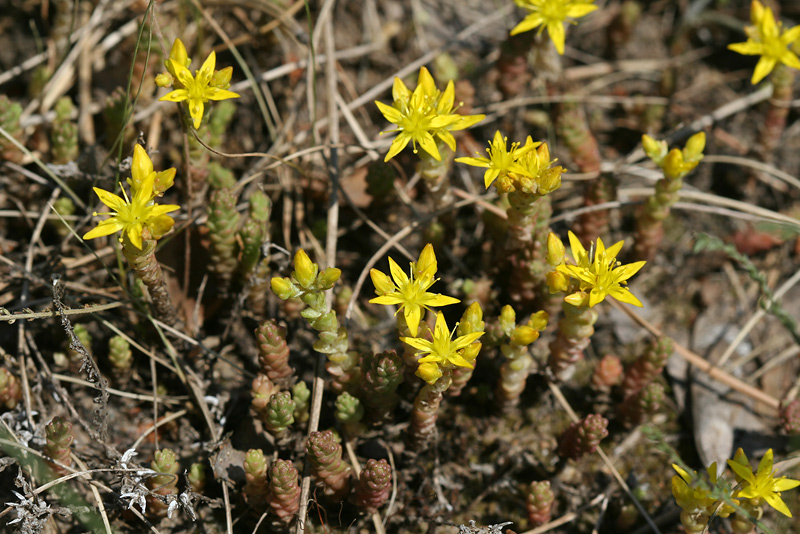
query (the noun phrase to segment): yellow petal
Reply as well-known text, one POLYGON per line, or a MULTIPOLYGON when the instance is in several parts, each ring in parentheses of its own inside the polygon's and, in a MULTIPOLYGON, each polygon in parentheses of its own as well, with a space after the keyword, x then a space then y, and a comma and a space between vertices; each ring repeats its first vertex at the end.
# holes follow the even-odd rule
POLYGON ((411 92, 404 83, 398 76, 394 78, 392 93, 394 101, 406 101, 411 97, 411 92))
POLYGON ((476 124, 481 121, 485 118, 485 114, 479 114, 475 115, 461 115, 459 119, 448 128, 453 131, 458 131, 466 129, 476 124))
POLYGON ((606 257, 610 259, 610 258, 614 258, 618 257, 621 250, 624 244, 624 241, 620 241, 609 247, 606 250, 606 257))
POLYGON ((375 297, 369 300, 370 303, 385 305, 395 305, 402 304, 406 301, 399 293, 395 292, 395 293, 388 294, 375 297))
POLYGON ((180 102, 189 99, 189 92, 185 89, 176 89, 159 98, 159 101, 180 102))
POLYGON ((115 194, 105 190, 95 187, 93 187, 94 192, 96 193, 101 201, 102 202, 111 209, 116 212, 120 210, 126 203, 124 199, 115 194))
POLYGON ((456 147, 456 143, 455 139, 451 133, 447 131, 442 130, 442 131, 437 132, 437 137, 441 140, 455 153, 456 147))
POLYGON ((456 162, 463 163, 472 166, 481 167, 485 168, 490 166, 491 162, 488 158, 481 157, 477 158, 473 157, 460 157, 455 159, 456 162))
POLYGON ((110 218, 99 223, 95 228, 84 234, 83 239, 92 239, 113 234, 121 230, 124 226, 117 218, 110 218))
POLYGON ((421 137, 418 141, 421 148, 438 161, 441 161, 441 156, 433 137, 430 133, 424 132, 421 137))
POLYGON ((562 56, 564 52, 565 42, 565 32, 563 23, 559 21, 547 23, 547 27, 548 33, 556 48, 557 52, 562 56))
POLYGON ((131 170, 133 182, 136 183, 140 183, 150 174, 154 172, 152 161, 143 147, 137 143, 134 147, 131 170))
POLYGON ((223 89, 213 87, 209 87, 204 90, 203 94, 206 99, 217 101, 234 98, 239 98, 240 95, 231 91, 223 89))
POLYGON ((216 56, 215 51, 212 50, 197 73, 197 84, 203 87, 207 86, 213 75, 215 67, 216 60, 216 56))
POLYGON ((774 68, 777 62, 775 58, 767 56, 762 56, 759 60, 754 71, 751 81, 751 83, 755 85, 768 75, 774 68))
POLYGON ((450 80, 447 85, 445 91, 440 95, 439 100, 437 106, 437 110, 439 114, 449 114, 452 110, 454 103, 454 84, 452 80, 450 80))
POLYGON ((173 62, 173 66, 175 70, 175 75, 178 79, 187 89, 196 85, 196 82, 190 71, 184 66, 173 62))
POLYGON ((125 231, 131 243, 138 249, 142 249, 142 223, 137 223, 126 227, 125 231))
POLYGON ((418 260, 416 264, 417 277, 421 277, 427 275, 433 277, 438 269, 438 265, 432 243, 428 243, 420 253, 418 260))
POLYGON ((772 493, 768 493, 762 496, 767 502, 771 506, 778 511, 784 515, 791 518, 792 514, 787 506, 781 498, 779 494, 772 493))
POLYGON ((427 306, 440 307, 458 303, 461 301, 456 298, 440 294, 436 294, 426 293, 424 301, 424 305, 427 306))
POLYGON ((388 121, 392 123, 397 124, 403 119, 403 114, 397 109, 391 106, 389 106, 379 101, 375 101, 376 106, 377 106, 386 119, 388 121))
POLYGON ((620 287, 609 290, 608 294, 617 300, 621 302, 631 304, 638 307, 643 307, 643 304, 626 288, 621 288, 620 287))
POLYGON ((568 233, 572 255, 575 262, 580 264, 586 256, 587 254, 585 249, 578 239, 576 235, 570 230, 568 233))
POLYGON ((407 146, 411 139, 411 136, 405 132, 401 132, 393 141, 390 147, 389 151, 385 157, 384 161, 387 162, 392 158, 403 150, 407 146))
POLYGON ((566 17, 578 18, 582 17, 592 12, 599 7, 590 3, 580 3, 578 4, 573 4, 568 6, 566 10, 566 17))
POLYGON ((199 99, 192 98, 188 100, 189 110, 190 115, 193 120, 193 125, 196 130, 200 128, 201 122, 203 117, 204 109, 204 105, 203 101, 199 99))
POLYGON ((543 23, 542 17, 537 13, 531 13, 511 30, 510 35, 513 36, 525 32, 532 30, 539 26, 543 23))
POLYGON ((421 308, 417 305, 410 305, 406 304, 403 308, 404 317, 407 325, 412 336, 416 337, 418 333, 418 329, 420 321, 421 315, 421 308))
POLYGON ((426 95, 431 96, 437 92, 434 80, 427 68, 423 66, 420 70, 418 78, 418 85, 415 91, 421 90, 422 94, 426 95))
POLYGON ((389 256, 388 259, 390 266, 390 271, 392 278, 399 289, 401 290, 409 284, 409 278, 398 264, 389 256))
POLYGON ((184 66, 189 63, 187 50, 182 42, 179 38, 176 38, 172 45, 171 50, 169 54, 169 59, 178 63, 184 66))

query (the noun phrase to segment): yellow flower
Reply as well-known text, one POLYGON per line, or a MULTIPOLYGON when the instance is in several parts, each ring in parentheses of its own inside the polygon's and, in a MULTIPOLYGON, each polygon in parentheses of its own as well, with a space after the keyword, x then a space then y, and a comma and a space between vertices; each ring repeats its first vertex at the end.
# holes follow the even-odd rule
POLYGON ((762 4, 758 0, 754 0, 751 5, 751 21, 753 25, 745 28, 748 38, 747 42, 730 44, 727 48, 744 55, 761 55, 751 79, 751 84, 756 84, 769 74, 779 62, 792 68, 800 69, 800 59, 790 48, 794 42, 800 38, 800 25, 784 31, 781 22, 776 22, 772 10, 762 4))
POLYGON ((203 117, 204 109, 204 103, 210 100, 221 100, 240 97, 236 93, 213 86, 212 81, 216 61, 215 52, 212 51, 194 78, 188 68, 177 61, 172 61, 171 65, 174 70, 175 77, 182 86, 163 96, 158 100, 163 101, 178 102, 187 101, 190 115, 195 129, 199 128, 203 117))
POLYGON ((786 516, 792 517, 791 512, 781 498, 781 492, 790 490, 800 485, 800 481, 782 477, 775 479, 773 468, 773 450, 769 449, 761 460, 756 473, 754 475, 745 454, 737 452, 738 461, 734 460, 728 460, 728 464, 737 476, 742 479, 745 486, 737 492, 736 497, 749 499, 755 501, 754 504, 759 505, 762 500, 786 516))
POLYGON ((434 278, 437 267, 432 245, 428 244, 423 250, 418 261, 410 264, 410 277, 406 275, 396 262, 390 257, 388 258, 390 265, 391 278, 377 269, 371 269, 370 274, 378 296, 369 302, 385 305, 400 305, 398 312, 402 310, 411 335, 416 337, 423 309, 427 309, 431 306, 444 306, 460 302, 460 300, 440 294, 434 294, 426 291, 438 280, 434 278))
POLYGON ((564 22, 575 23, 572 19, 582 17, 597 9, 597 5, 593 5, 594 0, 514 0, 517 5, 530 11, 523 21, 513 28, 510 34, 514 35, 528 31, 539 27, 540 34, 545 27, 559 54, 564 54, 565 38, 564 22))
POLYGON ((507 138, 505 138, 498 129, 495 134, 493 139, 486 150, 490 157, 464 157, 458 158, 454 161, 477 167, 487 168, 484 174, 484 179, 486 190, 501 175, 506 175, 512 171, 524 174, 525 170, 517 161, 524 153, 535 148, 535 144, 526 144, 524 148, 520 148, 520 143, 516 142, 511 144, 510 151, 507 146, 507 138))
POLYGON ((468 128, 483 119, 486 115, 461 115, 453 113, 454 99, 454 85, 451 79, 443 93, 438 90, 430 73, 425 67, 421 67, 416 88, 412 93, 400 78, 395 78, 392 91, 393 101, 391 106, 378 101, 374 102, 386 119, 399 127, 387 132, 400 132, 393 141, 385 158, 386 162, 399 153, 411 142, 416 154, 418 145, 435 159, 441 162, 441 156, 436 145, 436 137, 445 143, 454 152, 456 148, 455 139, 450 132, 468 128))
POLYGON ((152 201, 158 193, 154 185, 156 178, 166 173, 174 177, 175 169, 157 173, 152 171, 152 163, 145 150, 137 145, 134 151, 132 170, 131 189, 134 198, 130 201, 123 187, 124 199, 108 191, 95 187, 93 189, 103 203, 114 212, 94 213, 94 215, 111 215, 111 218, 101 221, 98 225, 83 236, 85 240, 113 234, 121 230, 126 233, 132 244, 138 248, 142 249, 142 232, 146 228, 152 238, 157 239, 169 232, 175 221, 166 213, 180 209, 179 205, 158 205, 152 201))
POLYGON ((475 364, 464 358, 464 350, 478 340, 485 332, 474 332, 452 339, 453 335, 448 328, 446 321, 442 313, 438 311, 432 341, 414 337, 401 337, 401 341, 419 350, 424 356, 418 360, 420 365, 416 374, 432 385, 441 376, 443 367, 455 366, 473 369, 475 364))
POLYGON ((587 305, 591 307, 604 300, 606 296, 610 296, 620 301, 642 307, 642 303, 634 296, 626 286, 627 280, 635 274, 646 264, 645 260, 625 265, 620 264, 617 257, 625 241, 621 241, 606 249, 600 237, 593 252, 587 252, 575 235, 570 230, 569 235, 572 255, 575 261, 574 265, 560 265, 556 267, 556 271, 570 278, 577 280, 580 288, 579 292, 567 297, 567 301, 575 305, 587 305))

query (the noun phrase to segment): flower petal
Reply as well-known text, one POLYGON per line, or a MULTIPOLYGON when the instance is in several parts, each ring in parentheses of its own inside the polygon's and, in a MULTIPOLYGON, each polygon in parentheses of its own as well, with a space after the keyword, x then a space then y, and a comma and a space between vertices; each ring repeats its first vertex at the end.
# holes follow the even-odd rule
POLYGON ((126 203, 122 198, 115 194, 105 190, 95 187, 93 187, 94 192, 97 194, 102 203, 117 213, 126 203))
POLYGON ((176 89, 159 98, 159 101, 180 102, 189 99, 189 92, 185 89, 176 89))
POLYGON ((390 147, 389 151, 385 157, 384 161, 387 162, 392 158, 402 151, 408 144, 412 137, 406 132, 401 132, 393 141, 390 147))
POLYGON ((88 232, 84 234, 83 239, 87 240, 110 235, 122 230, 124 226, 117 218, 111 218, 106 220, 99 222, 97 226, 88 232))
POLYGON ((240 95, 231 91, 223 89, 212 87, 207 87, 204 91, 203 95, 206 99, 217 101, 234 98, 240 98, 240 95))
POLYGON ((134 151, 132 159, 131 173, 134 184, 139 183, 154 171, 152 162, 144 148, 137 143, 134 147, 134 151))
POLYGON ((406 304, 403 308, 404 317, 410 333, 415 337, 417 336, 421 315, 421 309, 419 305, 406 303, 406 304))
POLYGON ((193 121, 193 125, 196 130, 199 129, 203 118, 204 108, 204 104, 201 99, 193 98, 188 99, 189 113, 193 121))

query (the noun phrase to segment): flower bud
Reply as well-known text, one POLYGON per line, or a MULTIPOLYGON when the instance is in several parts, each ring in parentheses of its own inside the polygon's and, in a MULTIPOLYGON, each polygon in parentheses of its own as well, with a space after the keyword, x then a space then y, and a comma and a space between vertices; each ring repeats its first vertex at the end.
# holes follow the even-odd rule
POLYGON ((289 278, 272 277, 271 282, 271 287, 273 292, 282 300, 286 300, 297 296, 301 293, 290 280, 289 278))
POLYGON ((557 271, 552 271, 545 274, 547 284, 549 288, 551 294, 561 292, 566 292, 569 287, 569 280, 564 274, 557 271))
POLYGON ((565 297, 564 301, 573 306, 578 307, 589 306, 589 294, 583 291, 579 291, 565 297))
POLYGON ((384 295, 392 292, 396 290, 396 287, 388 275, 374 268, 370 270, 370 275, 374 286, 378 295, 384 295))
POLYGON ((691 136, 688 140, 683 151, 684 159, 689 162, 699 162, 703 157, 703 152, 706 142, 706 137, 705 132, 701 131, 691 136))
POLYGON ((514 310, 510 305, 505 305, 501 310, 499 319, 501 326, 504 330, 510 330, 515 327, 516 319, 516 314, 514 310))
POLYGON ((417 370, 415 374, 430 384, 434 384, 443 374, 441 370, 437 364, 432 362, 428 362, 424 363, 420 363, 417 370))
POLYGON ((531 315, 527 325, 538 331, 544 330, 549 322, 549 315, 546 311, 542 310, 531 315))
POLYGON ((171 48, 169 56, 169 60, 177 63, 183 66, 188 67, 191 61, 188 57, 187 51, 184 45, 181 40, 176 38, 171 48))
POLYGON ((563 264, 565 257, 565 246, 558 236, 554 232, 549 232, 547 239, 547 250, 546 259, 549 265, 555 267, 563 264))
POLYGON ((318 284, 321 289, 326 290, 331 289, 334 285, 339 279, 341 275, 341 270, 337 268, 330 267, 325 269, 321 271, 318 277, 318 284))
POLYGON ((437 262, 432 244, 428 243, 421 252, 418 260, 415 265, 414 271, 415 277, 420 278, 425 274, 427 274, 432 277, 437 272, 437 262))
POLYGON ((510 337, 512 343, 517 345, 524 346, 531 344, 539 338, 539 332, 526 325, 515 327, 510 337))
POLYGON ((642 137, 642 143, 644 151, 649 158, 658 165, 661 166, 663 160, 667 153, 668 147, 667 143, 664 141, 659 141, 645 134, 642 137))
POLYGON ((319 267, 317 264, 313 263, 303 249, 299 249, 296 254, 294 260, 294 264, 295 270, 293 274, 295 278, 303 288, 308 288, 312 286, 316 279, 318 273, 319 267))
POLYGON ((155 76, 155 81, 156 85, 163 88, 170 87, 174 84, 174 80, 173 76, 169 73, 164 72, 155 76))
POLYGON ((230 84, 232 76, 233 68, 230 66, 220 70, 215 70, 209 83, 210 86, 213 87, 226 90, 230 88, 230 84))

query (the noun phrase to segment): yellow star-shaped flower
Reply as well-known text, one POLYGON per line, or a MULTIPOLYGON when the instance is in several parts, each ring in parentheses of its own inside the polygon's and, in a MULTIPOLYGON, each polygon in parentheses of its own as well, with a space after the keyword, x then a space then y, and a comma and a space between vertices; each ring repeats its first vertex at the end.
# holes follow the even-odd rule
POLYGON ((800 58, 790 49, 793 43, 800 38, 800 24, 784 31, 781 22, 776 22, 772 10, 762 4, 758 0, 754 0, 751 5, 751 21, 753 25, 745 28, 748 38, 747 42, 730 44, 727 48, 744 55, 761 55, 751 79, 751 84, 756 84, 768 75, 779 62, 792 68, 800 69, 800 58))
POLYGON ((569 235, 572 256, 576 263, 572 265, 562 264, 555 267, 557 272, 578 282, 580 291, 564 298, 567 302, 577 306, 587 305, 592 307, 604 300, 606 296, 610 296, 622 302, 642 307, 642 303, 634 296, 626 286, 627 280, 639 271, 647 262, 641 261, 623 265, 616 258, 622 248, 624 240, 606 248, 599 237, 593 251, 587 252, 575 235, 570 230, 569 235))
POLYGON ((386 132, 400 132, 393 141, 385 158, 386 162, 399 153, 411 142, 416 154, 418 145, 435 159, 441 162, 441 155, 436 144, 437 137, 455 152, 456 147, 455 139, 450 132, 466 129, 483 119, 486 115, 460 115, 453 112, 455 94, 452 79, 443 93, 438 90, 430 73, 425 67, 421 67, 417 86, 412 93, 400 78, 395 77, 392 93, 394 103, 390 106, 376 100, 376 105, 387 120, 396 125, 396 129, 386 132))
POLYGON ((493 139, 486 150, 489 157, 464 157, 458 158, 454 161, 477 167, 487 168, 484 174, 485 187, 488 189, 491 184, 501 175, 506 175, 510 172, 524 173, 525 169, 517 161, 520 157, 528 151, 534 149, 539 143, 533 144, 531 137, 527 138, 531 141, 521 148, 520 143, 516 142, 511 144, 511 149, 509 150, 507 144, 507 138, 505 138, 498 129, 495 134, 493 139))
POLYGON ((559 54, 564 54, 565 38, 564 22, 574 23, 573 19, 582 17, 597 9, 597 5, 593 5, 594 0, 515 0, 515 4, 531 12, 520 23, 511 30, 510 34, 514 35, 535 29, 539 27, 539 33, 546 29, 559 54))
POLYGON ((188 69, 178 61, 172 61, 171 66, 178 81, 183 87, 172 91, 158 99, 162 101, 177 102, 187 101, 189 112, 195 129, 199 129, 204 113, 204 103, 212 99, 216 101, 240 97, 235 93, 212 85, 216 59, 214 50, 212 51, 194 77, 188 69))
POLYGON ((99 213, 95 212, 94 216, 111 214, 111 218, 101 221, 98 225, 83 236, 85 240, 113 234, 121 230, 127 235, 133 245, 140 249, 142 248, 142 232, 146 227, 151 237, 157 239, 168 233, 174 224, 174 220, 166 214, 179 209, 179 205, 159 205, 152 202, 157 194, 154 184, 157 177, 166 173, 174 176, 175 169, 158 173, 152 171, 152 162, 144 149, 137 144, 133 155, 131 189, 134 198, 130 201, 123 187, 124 199, 115 194, 97 187, 93 188, 100 199, 113 212, 99 213))
POLYGON ((432 306, 444 306, 461 302, 457 298, 426 292, 437 280, 434 276, 437 269, 437 264, 432 245, 428 243, 421 253, 419 259, 416 263, 411 263, 411 277, 407 276, 400 266, 390 257, 388 258, 390 266, 391 278, 377 269, 371 269, 370 274, 378 296, 369 302, 385 305, 400 305, 398 312, 402 310, 411 335, 416 337, 423 309, 428 309, 432 306))
POLYGON ((478 340, 485 332, 473 332, 453 339, 453 333, 449 330, 442 312, 438 312, 433 334, 433 341, 414 337, 401 337, 401 341, 419 350, 423 357, 419 359, 419 367, 416 374, 431 384, 435 383, 442 374, 442 367, 455 366, 473 369, 475 364, 464 358, 464 350, 478 340))
POLYGON ((744 481, 744 487, 736 493, 736 497, 750 499, 758 503, 762 500, 786 516, 791 517, 793 516, 781 497, 781 492, 787 491, 800 486, 800 481, 782 477, 775 479, 773 468, 773 450, 769 449, 759 463, 757 473, 753 473, 746 455, 739 449, 734 460, 728 460, 729 465, 736 475, 744 481))

